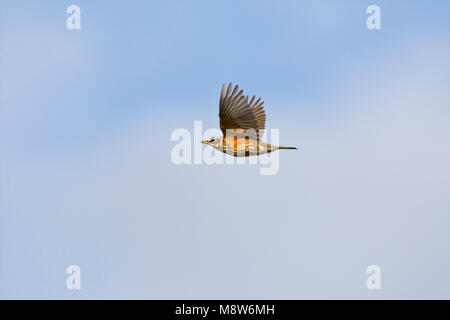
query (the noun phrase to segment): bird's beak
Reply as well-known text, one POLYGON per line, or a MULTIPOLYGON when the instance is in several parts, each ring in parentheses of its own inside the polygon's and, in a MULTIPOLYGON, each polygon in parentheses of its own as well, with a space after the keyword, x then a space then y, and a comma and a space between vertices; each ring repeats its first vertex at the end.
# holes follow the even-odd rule
POLYGON ((206 141, 202 141, 203 144, 209 144, 209 141, 205 140, 206 141))

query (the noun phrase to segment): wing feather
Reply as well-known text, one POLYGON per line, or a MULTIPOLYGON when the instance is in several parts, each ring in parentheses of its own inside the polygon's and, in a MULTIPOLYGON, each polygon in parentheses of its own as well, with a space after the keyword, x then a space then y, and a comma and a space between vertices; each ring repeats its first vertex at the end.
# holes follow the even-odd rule
POLYGON ((263 106, 264 102, 259 98, 255 101, 256 97, 254 95, 249 102, 248 97, 243 95, 243 90, 238 91, 239 89, 238 84, 233 88, 232 83, 229 83, 229 85, 223 84, 220 96, 219 113, 220 127, 225 137, 227 129, 235 129, 233 130, 241 129, 245 132, 249 129, 253 129, 256 131, 258 140, 262 135, 264 128, 265 130, 266 114, 263 106))

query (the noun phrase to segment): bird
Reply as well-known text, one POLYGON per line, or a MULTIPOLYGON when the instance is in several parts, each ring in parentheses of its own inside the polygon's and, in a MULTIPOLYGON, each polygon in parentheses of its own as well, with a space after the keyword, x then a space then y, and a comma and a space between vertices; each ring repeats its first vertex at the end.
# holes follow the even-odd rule
POLYGON ((257 99, 254 94, 249 102, 249 97, 244 95, 242 90, 239 91, 239 85, 234 86, 230 82, 228 86, 224 83, 221 91, 219 105, 219 122, 220 128, 224 137, 214 137, 208 140, 202 141, 202 143, 210 146, 224 153, 237 157, 246 157, 259 155, 272 152, 279 149, 298 149, 295 147, 287 147, 274 145, 262 142, 261 138, 264 132, 266 119, 266 115, 261 97, 257 99))

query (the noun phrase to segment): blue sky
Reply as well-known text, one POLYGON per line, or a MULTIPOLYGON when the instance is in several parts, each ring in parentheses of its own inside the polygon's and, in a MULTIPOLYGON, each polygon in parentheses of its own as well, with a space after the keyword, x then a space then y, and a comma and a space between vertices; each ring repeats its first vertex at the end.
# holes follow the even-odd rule
POLYGON ((449 49, 449 1, 318 1, 167 1, 133 1, 126 3, 99 1, 2 1, 0 8, 0 298, 296 298, 450 298, 449 201, 450 182, 449 49), (218 127, 218 98, 222 82, 236 82, 249 94, 257 94, 265 100, 268 128, 279 128, 281 144, 302 146, 296 153, 280 153, 280 172, 274 176, 261 176, 255 166, 176 166, 170 161, 171 132, 178 128, 193 129, 193 120, 202 120, 204 129, 218 127), (381 265, 383 290, 367 291, 365 268, 371 264, 381 265), (67 291, 65 268, 74 263, 82 268, 82 291, 67 291), (366 8, 373 3, 381 7, 382 30, 368 31, 366 8), (80 5, 82 30, 66 29, 66 8, 71 4, 80 5), (224 195, 232 201, 225 208, 220 200, 224 195))

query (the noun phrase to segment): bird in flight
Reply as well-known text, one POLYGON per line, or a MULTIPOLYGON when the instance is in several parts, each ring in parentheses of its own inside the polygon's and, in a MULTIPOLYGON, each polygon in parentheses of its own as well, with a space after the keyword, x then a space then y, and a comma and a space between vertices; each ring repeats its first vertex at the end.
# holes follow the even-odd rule
POLYGON ((268 144, 260 141, 265 128, 266 116, 265 111, 263 106, 264 102, 259 97, 255 102, 255 95, 249 101, 248 96, 243 96, 243 90, 239 90, 238 84, 233 88, 231 82, 229 85, 223 84, 220 97, 219 110, 220 128, 224 137, 215 137, 208 140, 202 141, 202 143, 209 145, 220 151, 236 157, 246 157, 268 153, 280 149, 298 149, 295 147, 285 147, 268 144))

